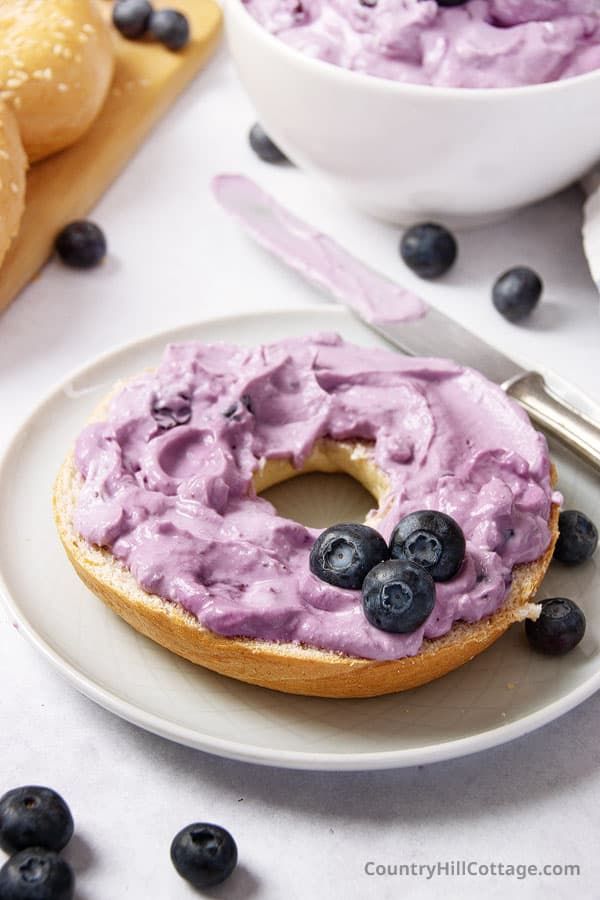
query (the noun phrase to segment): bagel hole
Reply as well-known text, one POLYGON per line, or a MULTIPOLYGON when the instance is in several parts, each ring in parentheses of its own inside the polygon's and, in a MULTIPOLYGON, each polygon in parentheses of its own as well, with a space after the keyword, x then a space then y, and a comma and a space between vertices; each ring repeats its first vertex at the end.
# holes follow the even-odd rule
POLYGON ((264 490, 260 495, 274 506, 279 515, 313 528, 325 528, 341 522, 354 523, 364 523, 369 512, 378 508, 377 500, 367 489, 351 476, 343 473, 326 473, 315 472, 299 475, 264 490))

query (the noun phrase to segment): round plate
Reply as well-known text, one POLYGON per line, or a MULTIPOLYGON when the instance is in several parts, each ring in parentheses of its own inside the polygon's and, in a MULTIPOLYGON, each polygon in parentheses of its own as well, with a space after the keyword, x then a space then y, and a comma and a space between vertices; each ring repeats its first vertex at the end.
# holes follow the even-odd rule
MULTIPOLYGON (((20 429, 0 465, 0 533, 12 536, 0 544, 0 588, 13 620, 53 665, 87 696, 122 717, 160 735, 206 751, 251 762, 295 768, 344 770, 387 768, 420 764, 459 756, 503 743, 550 721, 581 702, 600 686, 600 611, 593 599, 598 590, 598 572, 593 561, 573 571, 555 565, 543 586, 544 596, 565 595, 576 598, 585 610, 589 629, 579 648, 562 659, 545 658, 529 650, 521 627, 514 627, 488 651, 450 675, 414 691, 372 699, 331 700, 291 696, 239 683, 188 663, 139 635, 90 594, 69 566, 55 531, 50 506, 51 485, 62 459, 95 404, 116 380, 157 364, 165 343, 176 340, 228 341, 252 344, 321 331, 336 331, 359 344, 378 345, 381 341, 343 309, 304 310, 250 315, 205 322, 154 336, 105 356, 72 377, 47 398, 20 429)), ((364 512, 364 496, 352 494, 347 484, 321 475, 321 481, 306 482, 304 491, 279 495, 278 506, 327 521, 328 508, 359 516, 364 512)), ((600 481, 562 451, 555 452, 567 505, 592 510, 600 508, 600 481)))

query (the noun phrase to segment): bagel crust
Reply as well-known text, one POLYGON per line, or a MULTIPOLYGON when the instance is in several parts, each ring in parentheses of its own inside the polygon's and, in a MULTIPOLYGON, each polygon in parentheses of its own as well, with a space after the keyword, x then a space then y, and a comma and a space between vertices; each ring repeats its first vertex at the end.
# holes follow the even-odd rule
POLYGON ((17 234, 25 203, 25 182, 27 163, 15 116, 7 106, 0 102, 0 267, 13 238, 17 234))
MULTIPOLYGON (((510 591, 502 606, 496 613, 475 623, 456 622, 448 634, 434 640, 425 640, 417 656, 385 661, 369 660, 295 644, 224 637, 208 630, 192 615, 179 606, 141 589, 131 574, 108 550, 90 545, 76 531, 73 520, 82 480, 75 466, 73 456, 68 455, 55 482, 53 501, 55 522, 68 558, 85 585, 136 630, 183 658, 224 675, 252 684, 294 694, 334 698, 370 697, 412 689, 442 676, 466 663, 495 642, 513 623, 539 616, 539 607, 533 601, 551 559, 558 534, 558 506, 553 503, 549 522, 551 542, 539 560, 515 567, 510 591)), ((340 471, 332 459, 331 441, 320 441, 301 471, 340 471)), ((267 463, 259 476, 261 489, 300 472, 279 459, 271 472, 267 463)), ((368 469, 355 464, 364 484, 377 488, 368 469)))
POLYGON ((0 5, 0 98, 10 105, 17 117, 24 147, 30 162, 34 162, 73 144, 87 131, 102 107, 112 79, 114 64, 112 36, 95 0, 4 0, 0 5))

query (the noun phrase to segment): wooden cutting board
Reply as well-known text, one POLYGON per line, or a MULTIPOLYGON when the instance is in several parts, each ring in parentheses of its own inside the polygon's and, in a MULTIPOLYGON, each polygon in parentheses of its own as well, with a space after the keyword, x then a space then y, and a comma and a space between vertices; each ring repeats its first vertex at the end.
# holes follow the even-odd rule
MULTIPOLYGON (((116 64, 114 81, 103 110, 89 132, 73 146, 31 167, 27 180, 26 207, 19 233, 0 270, 0 310, 4 309, 34 276, 52 253, 55 236, 66 223, 86 215, 128 161, 153 126, 206 61, 217 44, 221 28, 221 10, 214 0, 175 0, 171 3, 156 3, 155 7, 172 6, 184 12, 190 20, 192 38, 188 46, 180 52, 171 52, 159 44, 146 41, 126 41, 115 32, 116 64)), ((113 4, 106 2, 104 6, 108 15, 113 4)))

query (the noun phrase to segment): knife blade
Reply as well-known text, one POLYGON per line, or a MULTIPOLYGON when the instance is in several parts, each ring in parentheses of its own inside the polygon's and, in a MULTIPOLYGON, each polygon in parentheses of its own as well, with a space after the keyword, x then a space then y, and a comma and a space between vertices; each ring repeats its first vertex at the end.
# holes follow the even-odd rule
POLYGON ((334 241, 290 212, 250 179, 239 175, 220 175, 212 180, 213 193, 220 205, 243 225, 246 231, 262 246, 300 274, 352 309, 366 325, 407 355, 449 357, 464 365, 477 369, 500 386, 524 407, 533 421, 591 465, 600 470, 600 417, 592 418, 551 391, 540 373, 528 371, 444 314, 429 306, 414 294, 367 266, 334 241))

